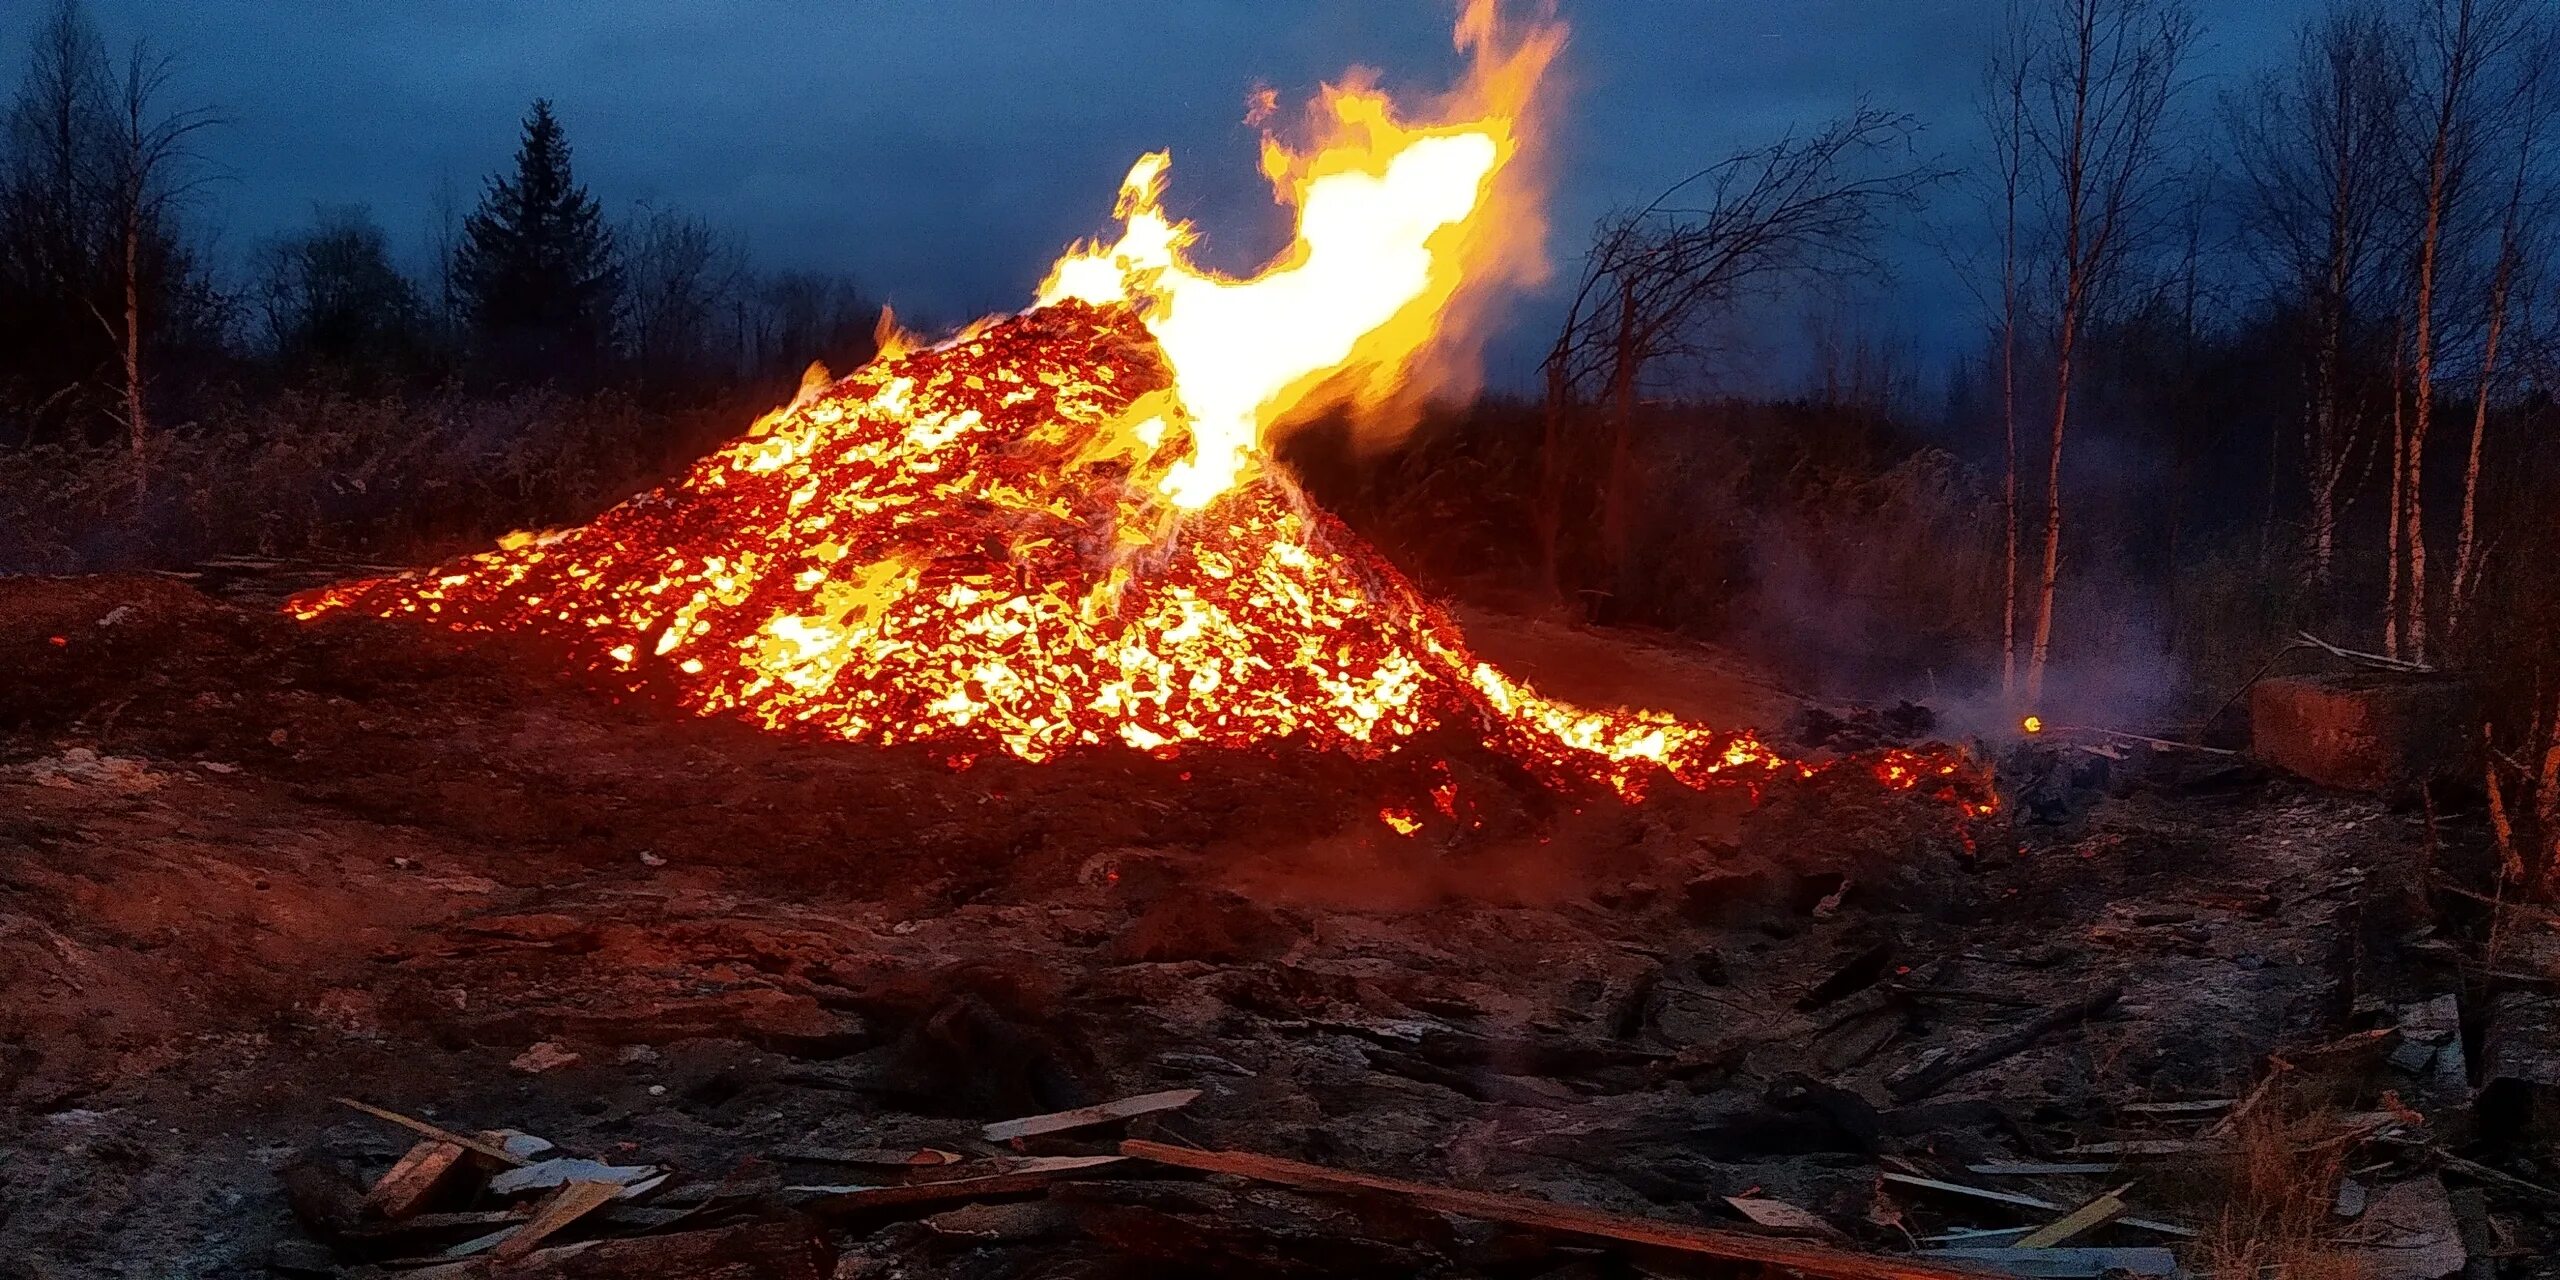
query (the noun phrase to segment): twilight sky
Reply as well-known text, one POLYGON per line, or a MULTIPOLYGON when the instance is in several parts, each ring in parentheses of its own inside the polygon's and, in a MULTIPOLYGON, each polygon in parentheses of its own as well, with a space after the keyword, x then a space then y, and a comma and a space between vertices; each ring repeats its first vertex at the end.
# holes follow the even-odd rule
MULTIPOLYGON (((1066 243, 1107 229, 1113 187, 1136 154, 1173 149, 1172 205, 1201 222, 1212 260, 1238 268, 1272 250, 1278 230, 1242 118, 1248 89, 1267 82, 1289 103, 1353 63, 1382 69, 1388 85, 1436 90, 1451 79, 1450 0, 559 0, 327 3, 309 0, 90 0, 90 14, 115 47, 142 35, 181 57, 181 95, 217 106, 231 121, 204 146, 224 174, 202 212, 232 253, 306 218, 313 202, 367 204, 402 245, 422 243, 441 181, 475 200, 484 175, 508 163, 527 101, 552 96, 568 129, 580 175, 617 218, 642 199, 693 210, 743 238, 763 265, 848 271, 905 311, 944 321, 1020 305, 1066 243)), ((1974 149, 1971 96, 2001 0, 1562 0, 1573 35, 1563 63, 1550 256, 1568 263, 1593 218, 1736 149, 1836 115, 1862 94, 1927 122, 1923 148, 1960 162, 1974 149)), ((2314 0, 2198 0, 2207 31, 2196 104, 2275 58, 2314 0)), ((1887 301, 1867 312, 1944 350, 1972 304, 1915 227, 1887 301)), ((1515 335, 1492 353, 1496 381, 1518 382, 1546 320, 1535 297, 1516 303, 1515 335)), ((0 5, 0 74, 15 82, 39 2, 0 5)))

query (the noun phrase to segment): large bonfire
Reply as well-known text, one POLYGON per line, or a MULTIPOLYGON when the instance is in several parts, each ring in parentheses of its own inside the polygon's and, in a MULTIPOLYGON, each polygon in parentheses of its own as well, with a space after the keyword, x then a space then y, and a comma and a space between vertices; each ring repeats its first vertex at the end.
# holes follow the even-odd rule
MULTIPOLYGON (((1118 237, 1075 249, 1056 264, 1032 308, 919 350, 892 335, 875 361, 837 382, 814 376, 798 397, 679 478, 573 529, 510 536, 496 549, 421 574, 338 585, 290 602, 302 619, 344 612, 549 637, 608 686, 666 688, 693 711, 868 743, 933 742, 959 758, 992 748, 1037 762, 1080 747, 1243 748, 1286 740, 1365 756, 1441 725, 1465 726, 1545 779, 1636 791, 1663 773, 1690 785, 1814 772, 1742 731, 1716 731, 1652 712, 1589 712, 1544 697, 1473 657, 1450 618, 1349 530, 1303 503, 1264 452, 1275 423, 1314 404, 1391 397, 1437 349, 1459 289, 1514 274, 1535 250, 1535 212, 1515 167, 1534 92, 1563 35, 1548 24, 1506 40, 1490 0, 1476 0, 1457 28, 1472 65, 1464 84, 1416 123, 1365 84, 1328 88, 1313 109, 1315 143, 1301 149, 1266 140, 1263 167, 1297 220, 1294 243, 1257 275, 1229 279, 1190 263, 1191 229, 1162 212, 1165 154, 1140 159, 1120 192, 1118 237)), ((1892 752, 1871 765, 1892 787, 1944 782, 1961 767, 1955 754, 1892 752)))

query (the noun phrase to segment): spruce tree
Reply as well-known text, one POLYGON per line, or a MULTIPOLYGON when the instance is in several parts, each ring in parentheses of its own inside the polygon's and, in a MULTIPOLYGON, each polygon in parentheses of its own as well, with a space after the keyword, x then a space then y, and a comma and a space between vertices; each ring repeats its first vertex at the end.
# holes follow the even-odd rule
POLYGON ((525 120, 513 177, 493 176, 479 206, 466 221, 453 265, 453 285, 478 349, 494 373, 509 379, 583 379, 599 370, 611 346, 620 281, 610 239, 596 200, 574 180, 566 137, 547 99, 537 99, 525 120))

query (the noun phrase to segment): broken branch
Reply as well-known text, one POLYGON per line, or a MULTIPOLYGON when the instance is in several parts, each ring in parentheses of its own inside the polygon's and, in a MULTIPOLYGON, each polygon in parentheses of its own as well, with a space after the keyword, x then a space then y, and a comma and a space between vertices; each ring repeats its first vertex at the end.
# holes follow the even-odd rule
POLYGON ((1932 1093, 1959 1076, 2003 1060, 2035 1044, 2049 1034, 2102 1013, 2122 997, 2123 983, 2117 980, 2072 1003, 2053 1008, 2012 1031, 1996 1037, 1971 1050, 1930 1065, 1904 1078, 1888 1082, 1887 1088, 1898 1101, 1908 1103, 1932 1093))

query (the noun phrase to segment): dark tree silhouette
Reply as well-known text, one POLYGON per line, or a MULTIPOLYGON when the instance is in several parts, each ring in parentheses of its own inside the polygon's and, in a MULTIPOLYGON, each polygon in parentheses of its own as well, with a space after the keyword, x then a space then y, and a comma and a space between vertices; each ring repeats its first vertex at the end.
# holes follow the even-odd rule
POLYGON ((454 285, 465 321, 489 370, 503 380, 590 378, 600 370, 611 348, 620 281, 611 238, 595 199, 574 180, 566 137, 547 99, 537 99, 525 120, 513 177, 493 177, 479 206, 467 219, 453 265, 454 285))
POLYGON ((274 355, 288 365, 324 365, 353 376, 413 370, 426 345, 425 309, 415 285, 393 265, 387 236, 363 206, 317 208, 313 227, 268 242, 261 251, 254 296, 274 355))

